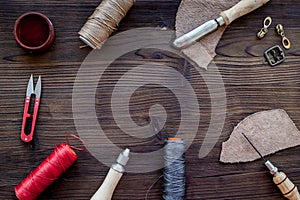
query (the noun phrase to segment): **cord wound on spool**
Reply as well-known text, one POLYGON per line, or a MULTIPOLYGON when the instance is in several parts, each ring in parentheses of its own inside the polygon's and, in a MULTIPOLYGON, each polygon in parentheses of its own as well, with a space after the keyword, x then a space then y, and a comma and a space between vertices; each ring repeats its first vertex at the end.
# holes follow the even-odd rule
POLYGON ((77 159, 77 155, 71 148, 69 145, 62 143, 58 145, 52 153, 36 168, 20 183, 15 187, 15 194, 19 200, 35 200, 45 189, 62 175, 77 159))
POLYGON ((164 184, 163 199, 168 200, 183 200, 185 195, 185 165, 184 152, 185 150, 184 141, 180 139, 176 139, 172 138, 174 139, 168 139, 166 142, 165 149, 165 153, 164 157, 165 161, 165 165, 163 174, 164 180, 164 184))
POLYGON ((83 26, 79 32, 79 37, 83 42, 89 46, 94 49, 100 49, 104 43, 112 33, 116 30, 119 23, 125 16, 136 0, 103 0, 93 13, 88 19, 84 26, 83 26))

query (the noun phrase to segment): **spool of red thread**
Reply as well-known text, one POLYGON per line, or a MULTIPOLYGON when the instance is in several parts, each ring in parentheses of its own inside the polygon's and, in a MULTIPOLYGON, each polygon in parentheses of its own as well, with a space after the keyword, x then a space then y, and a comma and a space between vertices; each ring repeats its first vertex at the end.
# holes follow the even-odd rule
POLYGON ((35 200, 47 187, 61 176, 78 158, 76 154, 73 150, 70 145, 62 143, 58 145, 52 153, 36 168, 18 185, 15 188, 15 194, 19 200, 35 200))

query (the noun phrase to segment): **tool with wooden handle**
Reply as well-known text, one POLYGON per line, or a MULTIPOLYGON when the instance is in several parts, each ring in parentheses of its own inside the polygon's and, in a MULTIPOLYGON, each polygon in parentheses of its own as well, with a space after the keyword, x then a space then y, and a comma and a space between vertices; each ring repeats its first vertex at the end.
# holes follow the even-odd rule
POLYGON ((241 0, 240 2, 231 8, 227 10, 220 13, 220 17, 217 18, 209 21, 189 32, 176 39, 173 43, 173 45, 177 48, 186 48, 191 45, 195 43, 197 40, 214 31, 218 29, 219 26, 228 25, 233 21, 236 19, 253 11, 265 4, 271 0, 241 0))
POLYGON ((111 166, 111 167, 104 181, 100 187, 90 200, 111 200, 113 193, 118 183, 122 176, 125 171, 125 167, 129 159, 129 155, 130 151, 127 147, 123 152, 121 152, 117 159, 117 162, 111 166))
POLYGON ((285 173, 281 172, 278 171, 278 168, 273 165, 270 161, 266 160, 252 143, 244 133, 242 133, 242 134, 254 149, 264 161, 265 166, 269 169, 270 172, 273 176, 273 181, 277 186, 285 197, 290 200, 300 200, 300 196, 297 188, 290 180, 286 175, 285 173))

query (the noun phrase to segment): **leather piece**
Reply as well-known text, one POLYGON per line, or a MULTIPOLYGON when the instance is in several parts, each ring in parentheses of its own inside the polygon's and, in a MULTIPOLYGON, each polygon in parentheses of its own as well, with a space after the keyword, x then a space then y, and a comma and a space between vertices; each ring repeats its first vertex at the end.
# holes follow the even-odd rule
POLYGON ((300 133, 296 126, 285 111, 281 109, 276 109, 274 110, 264 111, 256 113, 247 117, 236 126, 227 141, 222 143, 222 149, 220 157, 220 161, 225 163, 246 162, 253 161, 261 158, 244 137, 241 133, 244 133, 263 156, 269 155, 281 150, 300 145, 300 133))
MULTIPOLYGON (((222 11, 226 10, 230 8, 234 5, 240 1, 238 0, 216 0, 212 1, 208 0, 182 0, 176 15, 176 36, 178 37, 190 31, 204 23, 212 19, 216 19, 222 11)), ((207 67, 216 54, 215 49, 225 29, 225 25, 216 31, 199 40, 198 42, 191 46, 183 50, 184 54, 193 61, 201 68, 207 69, 207 67)))

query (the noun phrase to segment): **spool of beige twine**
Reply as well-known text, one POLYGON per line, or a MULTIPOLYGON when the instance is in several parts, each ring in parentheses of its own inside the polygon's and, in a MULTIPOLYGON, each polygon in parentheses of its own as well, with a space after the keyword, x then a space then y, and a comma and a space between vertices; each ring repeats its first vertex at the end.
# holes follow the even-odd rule
POLYGON ((99 6, 96 9, 93 14, 89 17, 87 21, 84 25, 79 32, 79 37, 83 42, 89 46, 94 49, 100 49, 104 43, 112 33, 112 32, 116 30, 120 22, 125 16, 136 0, 103 0, 99 6))

